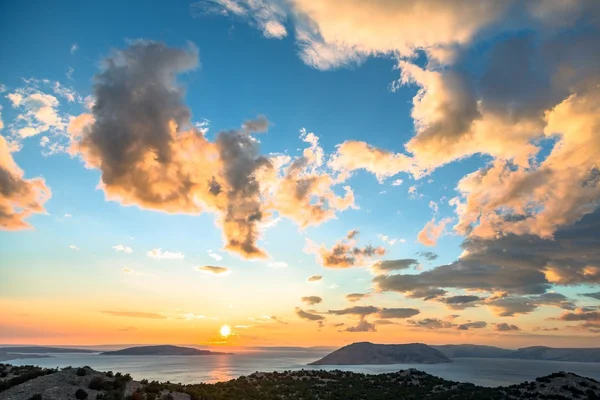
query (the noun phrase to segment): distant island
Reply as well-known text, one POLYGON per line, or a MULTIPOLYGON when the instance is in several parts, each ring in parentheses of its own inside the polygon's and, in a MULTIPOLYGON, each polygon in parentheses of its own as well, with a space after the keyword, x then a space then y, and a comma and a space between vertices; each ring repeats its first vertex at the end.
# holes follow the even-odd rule
POLYGON ((365 365, 369 364, 373 365, 394 364, 425 364, 452 363, 452 360, 439 351, 425 344, 420 343, 404 344, 375 344, 368 342, 359 342, 345 346, 314 362, 308 365, 365 365))
POLYGON ((0 364, 0 400, 27 400, 34 399, 51 400, 74 399, 166 399, 189 400, 193 399, 216 400, 246 399, 279 400, 314 399, 326 400, 347 399, 371 399, 444 400, 449 399, 472 400, 483 399, 506 400, 531 399, 535 400, 552 399, 581 399, 600 400, 600 383, 592 379, 565 372, 560 372, 515 385, 491 388, 445 380, 414 369, 401 370, 393 373, 377 374, 366 374, 343 371, 306 370, 265 373, 259 372, 228 381, 214 384, 201 383, 186 385, 144 380, 134 381, 129 374, 96 371, 88 367, 56 369, 48 369, 32 366, 15 366, 0 364))
POLYGON ((135 356, 186 356, 209 355, 227 355, 233 353, 215 352, 207 350, 201 350, 193 348, 168 345, 158 345, 156 346, 142 346, 126 348, 121 350, 104 352, 99 354, 102 355, 135 356))
POLYGON ((542 346, 534 346, 512 350, 500 348, 492 346, 464 344, 462 345, 445 345, 431 346, 450 358, 461 358, 465 357, 478 358, 502 358, 523 359, 556 361, 589 362, 600 363, 600 348, 554 348, 542 346))

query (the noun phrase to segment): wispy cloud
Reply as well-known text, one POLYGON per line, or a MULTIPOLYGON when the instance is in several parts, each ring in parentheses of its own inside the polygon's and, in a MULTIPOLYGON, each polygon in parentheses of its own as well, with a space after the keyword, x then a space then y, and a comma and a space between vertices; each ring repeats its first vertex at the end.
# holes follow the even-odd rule
POLYGON ((200 266, 196 268, 197 270, 211 274, 216 275, 222 275, 230 273, 229 269, 225 267, 215 266, 206 265, 204 266, 200 266))
POLYGON ((140 312, 132 311, 101 311, 102 313, 117 317, 143 318, 150 319, 166 319, 167 317, 157 313, 140 312))
POLYGON ((133 249, 130 247, 126 246, 122 244, 118 244, 112 247, 115 251, 119 252, 123 252, 127 254, 129 254, 133 252, 133 249))
POLYGON ((178 259, 182 259, 186 256, 181 252, 164 251, 160 248, 156 248, 147 252, 148 257, 154 258, 157 259, 166 259, 171 260, 178 259))

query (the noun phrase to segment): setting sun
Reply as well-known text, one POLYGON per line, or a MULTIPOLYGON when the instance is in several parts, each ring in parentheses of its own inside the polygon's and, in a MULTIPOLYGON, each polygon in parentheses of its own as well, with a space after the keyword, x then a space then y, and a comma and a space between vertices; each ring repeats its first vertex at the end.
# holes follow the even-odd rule
POLYGON ((230 335, 231 333, 231 329, 228 325, 224 325, 220 328, 220 332, 221 336, 226 337, 230 335))

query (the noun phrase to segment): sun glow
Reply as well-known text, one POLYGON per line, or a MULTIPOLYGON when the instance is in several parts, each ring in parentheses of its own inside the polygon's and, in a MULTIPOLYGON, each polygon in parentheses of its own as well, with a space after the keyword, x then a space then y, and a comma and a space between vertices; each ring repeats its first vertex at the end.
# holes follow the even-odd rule
POLYGON ((231 329, 228 325, 224 325, 220 328, 220 332, 221 336, 226 337, 228 337, 231 333, 231 329))

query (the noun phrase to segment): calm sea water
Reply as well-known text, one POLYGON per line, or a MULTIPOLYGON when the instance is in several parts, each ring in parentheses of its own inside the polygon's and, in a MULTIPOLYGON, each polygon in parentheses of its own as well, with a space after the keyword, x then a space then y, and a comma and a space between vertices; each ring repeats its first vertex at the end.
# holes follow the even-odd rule
POLYGON ((432 365, 408 364, 377 366, 308 366, 307 364, 324 356, 327 352, 305 351, 261 351, 238 353, 231 355, 197 356, 104 356, 96 354, 52 354, 52 358, 34 358, 9 361, 15 365, 32 364, 47 367, 83 366, 87 365, 97 370, 129 373, 136 379, 145 379, 186 383, 215 382, 229 380, 258 371, 270 372, 275 371, 307 369, 338 369, 373 374, 398 371, 402 369, 415 368, 446 379, 463 382, 469 382, 484 386, 508 385, 518 383, 555 372, 566 371, 600 380, 600 363, 585 363, 550 361, 501 359, 465 358, 454 359, 452 364, 436 364, 432 365))

